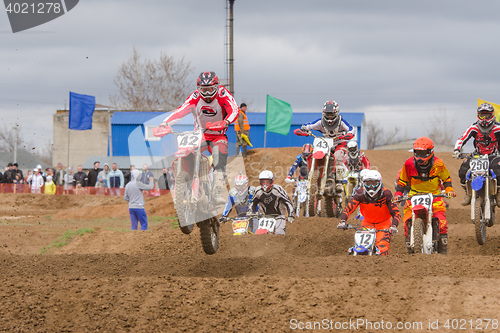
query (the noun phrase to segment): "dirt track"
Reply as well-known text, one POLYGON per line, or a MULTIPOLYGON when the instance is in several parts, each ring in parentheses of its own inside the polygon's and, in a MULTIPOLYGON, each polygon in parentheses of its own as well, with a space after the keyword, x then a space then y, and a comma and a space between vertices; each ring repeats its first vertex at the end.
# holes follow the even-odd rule
MULTIPOLYGON (((292 331, 301 324, 331 320, 335 323, 371 321, 374 328, 347 326, 342 332, 391 331, 387 329, 375 329, 382 320, 395 326, 399 322, 422 323, 422 329, 392 330, 403 332, 445 332, 446 319, 464 319, 470 333, 471 318, 474 327, 480 323, 477 319, 500 319, 497 297, 499 290, 499 226, 489 227, 487 245, 479 246, 475 239, 473 226, 468 219, 469 210, 459 206, 462 193, 458 188, 459 197, 452 201, 448 213, 450 242, 447 256, 406 255, 402 231, 392 239, 389 258, 348 257, 345 252, 352 245, 353 232, 334 229, 339 220, 322 218, 299 218, 287 228, 287 236, 261 236, 233 237, 228 224, 222 226, 220 250, 210 257, 202 252, 198 229, 186 236, 172 226, 172 220, 151 219, 149 232, 128 232, 127 207, 121 198, 29 195, 0 194, 2 233, 0 237, 1 284, 0 289, 0 331, 13 332, 168 332, 187 331, 213 332, 232 331, 251 332, 292 331), (49 245, 66 231, 93 227, 94 232, 72 238, 68 245, 39 254, 40 249, 49 245), (429 330, 429 321, 439 320, 439 330, 429 330)), ((277 171, 288 168, 298 149, 268 150, 255 151, 246 161, 248 175, 252 177, 265 167, 277 171)), ((367 156, 383 175, 386 186, 392 190, 394 178, 408 153, 367 151, 367 156)), ((148 198, 147 209, 149 216, 172 216, 171 198, 148 198)), ((443 156, 455 179, 459 163, 443 156)), ((486 332, 493 331, 491 322, 486 332)))

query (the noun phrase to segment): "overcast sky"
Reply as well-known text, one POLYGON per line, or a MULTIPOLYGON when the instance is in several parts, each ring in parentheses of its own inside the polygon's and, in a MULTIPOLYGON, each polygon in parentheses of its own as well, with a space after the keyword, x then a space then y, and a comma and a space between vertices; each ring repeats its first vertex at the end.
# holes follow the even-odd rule
MULTIPOLYGON (((500 0, 464 1, 420 1, 381 0, 333 1, 236 0, 234 7, 234 57, 235 97, 238 104, 244 101, 251 105, 251 111, 265 111, 266 94, 289 102, 295 111, 320 111, 325 100, 335 100, 344 112, 365 112, 368 120, 376 120, 388 128, 400 126, 414 136, 427 135, 427 125, 437 110, 444 110, 457 119, 457 137, 474 120, 477 98, 500 103, 499 58, 500 0)), ((226 2, 222 0, 198 1, 139 1, 81 0, 74 9, 57 19, 26 31, 13 34, 6 13, 0 13, 0 121, 7 126, 19 122, 24 137, 38 144, 52 139, 52 117, 56 110, 68 105, 69 91, 96 96, 97 103, 107 105, 111 94, 115 92, 114 79, 120 65, 130 57, 134 46, 143 59, 158 59, 161 52, 190 61, 195 70, 192 76, 193 85, 200 71, 215 71, 221 78, 225 78, 225 52, 226 2)))

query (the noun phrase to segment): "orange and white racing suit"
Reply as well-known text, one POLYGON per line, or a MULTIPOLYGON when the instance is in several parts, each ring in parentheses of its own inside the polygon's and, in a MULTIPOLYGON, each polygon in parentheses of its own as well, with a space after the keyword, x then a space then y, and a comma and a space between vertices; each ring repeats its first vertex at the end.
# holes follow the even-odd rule
MULTIPOLYGON (((352 213, 356 210, 359 205, 360 211, 364 218, 361 226, 373 227, 377 230, 388 229, 392 226, 397 227, 401 218, 400 213, 395 203, 391 202, 393 197, 391 191, 384 187, 376 198, 371 198, 364 194, 364 190, 360 189, 347 204, 342 213, 341 217, 341 221, 346 221, 352 213)), ((381 255, 388 255, 391 235, 389 231, 379 231, 376 236, 376 243, 381 255)))

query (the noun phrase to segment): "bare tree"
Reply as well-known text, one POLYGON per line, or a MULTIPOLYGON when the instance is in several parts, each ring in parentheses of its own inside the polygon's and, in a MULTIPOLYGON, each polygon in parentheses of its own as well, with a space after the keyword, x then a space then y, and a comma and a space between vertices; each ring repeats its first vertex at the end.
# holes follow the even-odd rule
POLYGON ((385 144, 386 140, 384 137, 383 132, 384 132, 382 127, 381 127, 380 123, 379 123, 372 120, 371 121, 367 121, 367 147, 368 149, 372 149, 377 146, 385 144))
MULTIPOLYGON (((16 144, 16 132, 13 126, 4 124, 0 131, 0 151, 8 152, 13 151, 16 144)), ((22 139, 21 130, 21 126, 16 124, 17 128, 17 148, 19 149, 23 147, 24 140, 22 139)))
POLYGON ((111 103, 115 108, 124 110, 147 111, 169 111, 181 106, 190 91, 188 88, 193 84, 187 81, 187 76, 195 70, 191 67, 190 62, 185 62, 183 58, 177 61, 171 56, 161 53, 159 61, 141 60, 139 55, 134 47, 132 57, 122 64, 115 79, 115 83, 118 88, 118 93, 110 96, 111 103))
POLYGON ((34 152, 35 156, 36 156, 44 162, 49 165, 52 165, 53 151, 53 145, 50 140, 47 139, 44 143, 42 147, 34 148, 34 152))
POLYGON ((447 113, 445 107, 439 107, 439 110, 430 116, 429 127, 428 134, 435 144, 449 145, 453 145, 456 139, 455 134, 457 124, 457 120, 456 116, 450 117, 447 113))

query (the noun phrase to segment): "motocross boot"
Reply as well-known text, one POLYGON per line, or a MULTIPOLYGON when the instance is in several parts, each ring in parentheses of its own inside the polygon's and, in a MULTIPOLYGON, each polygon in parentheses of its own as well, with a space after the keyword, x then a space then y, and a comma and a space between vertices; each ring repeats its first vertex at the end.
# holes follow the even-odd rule
POLYGON ((405 241, 408 253, 409 254, 413 254, 414 252, 412 248, 410 246, 410 239, 409 237, 405 237, 405 241))
POLYGON ((223 188, 224 189, 226 185, 224 174, 224 173, 220 171, 216 171, 215 170, 213 180, 214 178, 213 191, 213 198, 214 202, 217 206, 226 204, 223 188))
POLYGON ((447 254, 447 250, 448 236, 447 234, 440 234, 440 238, 438 244, 438 253, 441 254, 447 254))
MULTIPOLYGON (((465 196, 462 202, 461 203, 462 206, 466 206, 470 205, 471 201, 471 194, 469 188, 465 184, 461 184, 461 185, 465 192, 465 196)), ((498 204, 498 199, 497 201, 497 206, 498 204)), ((498 197, 498 192, 497 195, 498 197)))

